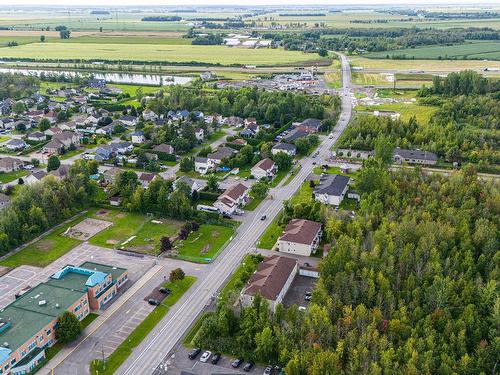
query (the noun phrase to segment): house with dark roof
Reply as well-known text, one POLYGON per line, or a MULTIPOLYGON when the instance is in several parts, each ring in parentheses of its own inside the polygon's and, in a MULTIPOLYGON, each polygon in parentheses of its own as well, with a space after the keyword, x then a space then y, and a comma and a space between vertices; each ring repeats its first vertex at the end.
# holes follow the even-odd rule
POLYGON ((335 175, 325 175, 320 177, 320 181, 318 185, 314 187, 314 192, 315 200, 325 204, 334 205, 339 206, 344 198, 348 190, 350 182, 350 178, 346 176, 339 175, 333 174, 335 175))
POLYGON ((42 132, 33 132, 27 135, 27 140, 37 142, 45 141, 46 139, 46 135, 42 132))
POLYGON ((215 207, 222 213, 230 215, 233 214, 238 214, 241 212, 240 208, 244 206, 248 202, 249 198, 249 188, 241 183, 238 183, 228 188, 223 194, 221 194, 213 205, 215 207))
POLYGON ((163 143, 158 145, 153 148, 153 151, 162 153, 171 154, 175 154, 175 152, 174 147, 168 144, 163 143))
POLYGON ((278 250, 281 252, 289 253, 297 255, 308 256, 315 252, 319 245, 322 234, 322 227, 321 223, 303 219, 292 219, 285 228, 277 243, 278 250))
POLYGON ((400 164, 406 163, 410 164, 431 165, 435 165, 438 159, 436 154, 428 151, 412 150, 396 148, 393 153, 393 159, 395 163, 400 164))
POLYGON ((43 170, 38 170, 34 171, 24 178, 24 182, 26 185, 30 185, 41 181, 47 174, 48 173, 43 170))
POLYGON ((251 173, 253 177, 259 180, 262 179, 272 179, 275 175, 278 169, 277 165, 275 164, 273 160, 269 158, 265 158, 256 163, 251 169, 251 173))
POLYGON ((277 255, 272 255, 259 264, 255 273, 250 278, 240 294, 240 301, 242 305, 246 307, 251 305, 255 296, 258 294, 268 301, 270 309, 274 311, 277 305, 282 302, 293 281, 298 270, 298 262, 294 259, 277 255))
POLYGON ((160 178, 159 175, 152 173, 142 172, 144 173, 141 173, 138 179, 141 184, 143 188, 147 188, 152 181, 156 178, 160 178))
POLYGON ((216 152, 208 154, 207 157, 213 164, 217 165, 221 164, 224 159, 228 159, 235 155, 237 152, 235 149, 227 147, 220 147, 216 152))
POLYGON ((297 129, 292 129, 283 139, 284 141, 289 143, 294 141, 300 138, 303 138, 309 135, 309 133, 308 132, 297 129))
POLYGON ((299 123, 294 123, 292 126, 297 130, 305 132, 309 134, 314 133, 316 133, 320 131, 322 125, 321 120, 317 119, 309 118, 299 123))
POLYGON ((296 155, 296 146, 292 144, 284 142, 280 142, 273 146, 271 150, 272 154, 275 155, 279 153, 279 152, 283 152, 287 154, 292 157, 296 155))
POLYGON ((207 173, 215 167, 215 163, 211 160, 205 157, 195 157, 194 160, 195 165, 194 166, 195 172, 205 175, 207 173))
POLYGON ((6 144, 6 148, 13 151, 18 151, 24 149, 27 145, 25 141, 20 139, 12 139, 6 144))

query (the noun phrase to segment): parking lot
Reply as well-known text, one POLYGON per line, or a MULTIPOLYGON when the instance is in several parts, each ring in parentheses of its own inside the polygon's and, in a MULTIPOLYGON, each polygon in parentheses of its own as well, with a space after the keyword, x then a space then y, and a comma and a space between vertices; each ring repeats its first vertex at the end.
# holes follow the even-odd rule
POLYGON ((312 292, 317 279, 305 276, 297 275, 291 285, 288 291, 283 300, 283 305, 288 308, 294 304, 298 306, 307 306, 308 302, 305 299, 306 292, 312 292))
POLYGON ((162 375, 166 374, 171 375, 193 375, 211 375, 216 374, 220 375, 227 374, 257 374, 262 375, 265 367, 256 365, 248 372, 243 371, 243 367, 246 362, 245 362, 237 369, 231 368, 231 363, 235 357, 223 356, 215 366, 210 362, 211 358, 205 363, 200 362, 200 358, 203 352, 203 351, 193 360, 189 359, 188 355, 191 349, 187 349, 180 345, 173 354, 172 354, 155 370, 154 375, 162 375))
POLYGON ((147 270, 153 266, 154 260, 147 257, 133 257, 114 251, 83 243, 46 267, 42 268, 24 265, 16 268, 0 277, 0 308, 3 308, 15 299, 15 294, 22 289, 29 286, 33 287, 42 282, 47 281, 50 276, 60 269, 67 265, 79 265, 87 261, 125 268, 128 270, 129 280, 129 284, 131 284, 140 278, 147 270))

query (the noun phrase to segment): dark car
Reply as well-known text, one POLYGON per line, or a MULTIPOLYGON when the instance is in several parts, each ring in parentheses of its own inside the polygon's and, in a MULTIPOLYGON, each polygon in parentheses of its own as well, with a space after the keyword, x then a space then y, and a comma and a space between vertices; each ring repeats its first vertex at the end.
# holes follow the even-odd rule
POLYGON ((272 366, 267 366, 264 371, 263 374, 264 375, 271 375, 273 371, 273 370, 272 366))
POLYGON ((248 362, 247 362, 243 368, 244 371, 247 372, 251 371, 254 366, 254 363, 250 361, 248 362))
POLYGON ((155 306, 160 304, 160 302, 158 300, 154 299, 149 299, 148 302, 150 305, 155 305, 155 306))
POLYGON ((215 365, 216 364, 218 363, 221 358, 221 354, 219 353, 215 353, 212 358, 211 361, 211 363, 215 365))
POLYGON ((201 352, 201 348, 196 348, 192 350, 188 355, 189 359, 194 360, 201 352))
POLYGON ((264 214, 261 218, 262 221, 266 220, 267 216, 265 215, 264 214))
POLYGON ((235 358, 231 364, 232 367, 234 368, 238 368, 244 361, 244 359, 242 358, 236 358, 236 360, 235 358))
POLYGON ((159 292, 163 294, 166 294, 167 295, 171 293, 171 290, 168 288, 167 288, 161 287, 163 288, 159 288, 159 292))

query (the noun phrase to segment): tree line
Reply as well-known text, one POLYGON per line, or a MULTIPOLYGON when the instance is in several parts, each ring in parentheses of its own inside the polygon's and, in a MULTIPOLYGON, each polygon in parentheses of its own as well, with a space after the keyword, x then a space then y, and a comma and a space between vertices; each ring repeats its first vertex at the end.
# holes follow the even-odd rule
POLYGON ((27 97, 37 92, 40 86, 40 81, 37 77, 31 76, 26 76, 18 74, 0 74, 0 101, 8 98, 17 99, 27 97))

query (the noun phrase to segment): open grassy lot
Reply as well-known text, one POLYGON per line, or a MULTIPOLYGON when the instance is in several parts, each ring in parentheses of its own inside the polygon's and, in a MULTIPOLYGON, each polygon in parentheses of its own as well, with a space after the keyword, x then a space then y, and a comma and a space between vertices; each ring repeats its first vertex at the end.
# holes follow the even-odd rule
POLYGON ((82 242, 78 240, 62 235, 68 228, 77 224, 94 213, 95 213, 96 209, 91 209, 89 212, 60 227, 49 234, 18 252, 1 261, 0 262, 0 266, 17 267, 21 265, 29 265, 41 267, 45 267, 46 266, 65 254, 76 246, 82 242))
POLYGON ((196 62, 210 64, 235 65, 276 65, 301 64, 305 62, 319 61, 326 60, 315 54, 310 54, 294 51, 285 51, 281 49, 253 49, 233 48, 222 46, 208 46, 145 44, 135 44, 132 49, 128 44, 66 43, 49 43, 34 43, 0 50, 0 58, 33 58, 39 60, 71 60, 75 59, 88 60, 119 60, 152 61, 180 63, 196 62))
POLYGON ((500 60, 500 41, 472 41, 461 44, 447 46, 437 45, 388 51, 375 52, 365 55, 366 57, 373 58, 383 58, 397 56, 404 56, 409 59, 445 59, 449 58, 464 59, 483 59, 500 60))
POLYGON ((113 248, 123 241, 129 238, 137 232, 139 228, 143 226, 148 219, 144 215, 136 213, 124 212, 118 210, 104 209, 99 209, 93 217, 97 219, 109 221, 114 223, 106 229, 97 234, 89 240, 91 244, 102 247, 113 248))
POLYGON ((342 173, 340 167, 334 166, 330 166, 325 170, 324 171, 322 167, 316 167, 313 169, 313 173, 317 175, 321 175, 321 173, 332 174, 336 174, 350 177, 355 178, 359 173, 358 171, 350 173, 344 174, 346 173, 342 173))
POLYGON ((419 123, 427 123, 433 115, 439 108, 435 106, 421 105, 417 103, 390 103, 386 104, 372 106, 356 106, 355 110, 359 112, 363 112, 372 113, 376 110, 384 110, 393 111, 397 112, 401 114, 401 120, 408 121, 414 115, 419 123))
POLYGON ((157 254, 159 250, 160 237, 164 236, 171 237, 177 233, 184 223, 179 221, 164 219, 153 219, 155 220, 145 222, 134 235, 135 237, 125 244, 123 243, 129 239, 124 239, 117 247, 140 253, 157 254))
POLYGON ((104 364, 101 360, 95 360, 90 363, 90 373, 94 375, 100 375, 113 374, 129 356, 132 352, 166 315, 170 309, 192 285, 197 279, 191 276, 186 276, 183 280, 166 283, 164 287, 169 288, 172 292, 169 296, 164 299, 162 303, 153 310, 130 334, 116 349, 106 360, 104 364))
POLYGON ((175 241, 174 246, 179 253, 180 257, 197 262, 210 262, 222 247, 232 236, 234 232, 234 228, 218 225, 204 224, 200 226, 199 231, 191 232, 186 240, 175 241))
POLYGON ((18 171, 2 173, 0 173, 0 182, 3 183, 7 183, 18 179, 18 178, 26 176, 28 173, 28 171, 24 170, 18 170, 18 171))
POLYGON ((387 75, 383 74, 373 73, 361 73, 355 72, 357 73, 352 73, 352 80, 354 84, 366 86, 385 86, 394 84, 387 79, 387 75))

